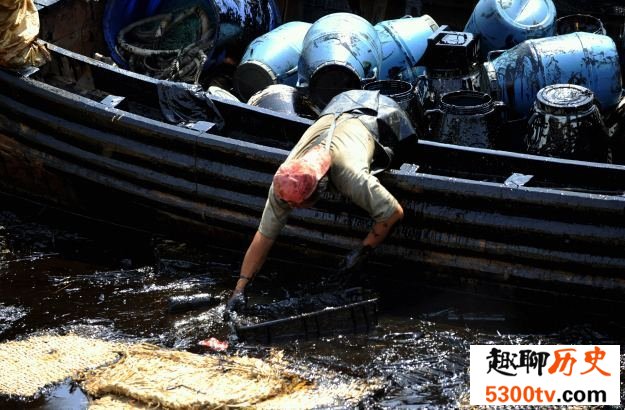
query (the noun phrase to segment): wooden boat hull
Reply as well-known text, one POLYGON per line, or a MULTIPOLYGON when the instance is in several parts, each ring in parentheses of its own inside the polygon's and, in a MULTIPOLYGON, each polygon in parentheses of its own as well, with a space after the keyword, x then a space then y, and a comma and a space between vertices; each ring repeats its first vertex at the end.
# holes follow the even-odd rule
MULTIPOLYGON (((51 44, 54 61, 37 73, 26 74, 0 70, 0 190, 83 215, 165 233, 194 233, 215 242, 245 247, 258 224, 273 173, 311 121, 225 100, 213 99, 225 119, 226 127, 218 136, 208 126, 191 128, 167 124, 160 119, 156 80, 107 65, 51 44), (47 78, 67 78, 68 83, 47 84, 47 78)), ((380 176, 383 183, 400 201, 405 210, 405 220, 376 252, 375 261, 386 266, 402 267, 403 272, 432 272, 450 277, 479 279, 541 289, 614 292, 618 299, 625 288, 625 167, 547 158, 421 141, 407 157, 407 163, 380 176), (519 182, 517 174, 533 176, 528 183, 519 182)), ((362 239, 372 224, 368 216, 339 196, 326 195, 316 208, 295 210, 280 238, 278 247, 297 257, 331 265, 362 239)))

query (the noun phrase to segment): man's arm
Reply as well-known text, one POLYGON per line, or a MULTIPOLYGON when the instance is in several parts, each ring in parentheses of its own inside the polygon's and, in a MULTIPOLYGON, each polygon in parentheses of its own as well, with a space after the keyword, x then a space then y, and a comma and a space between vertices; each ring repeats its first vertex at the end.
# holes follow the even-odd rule
POLYGON ((396 209, 392 215, 387 219, 382 221, 376 222, 373 226, 371 230, 368 234, 364 239, 362 243, 363 246, 369 246, 373 248, 377 247, 387 236, 395 224, 402 219, 404 215, 403 208, 397 203, 396 209))
POLYGON ((339 286, 346 286, 352 280, 352 276, 356 274, 366 262, 373 251, 388 235, 395 224, 403 218, 403 208, 397 202, 395 208, 391 216, 383 220, 376 222, 369 233, 364 239, 359 247, 350 252, 343 260, 339 266, 339 273, 342 277, 338 280, 342 285, 339 286))
POLYGON ((262 267, 275 240, 267 237, 258 231, 257 231, 244 257, 241 268, 240 277, 233 292, 233 295, 242 293, 246 285, 252 280, 255 275, 262 267))
POLYGON ((245 305, 244 289, 262 267, 280 231, 286 222, 290 209, 275 198, 272 185, 270 188, 269 193, 257 232, 247 250, 241 266, 240 275, 232 294, 226 305, 226 311, 236 310, 245 305))

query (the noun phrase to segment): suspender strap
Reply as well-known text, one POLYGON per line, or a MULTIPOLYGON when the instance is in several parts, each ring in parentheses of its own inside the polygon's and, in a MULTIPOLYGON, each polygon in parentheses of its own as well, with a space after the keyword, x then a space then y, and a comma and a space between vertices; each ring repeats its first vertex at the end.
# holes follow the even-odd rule
POLYGON ((357 116, 353 115, 342 114, 343 118, 337 122, 337 113, 333 114, 332 122, 328 131, 326 137, 324 141, 325 147, 326 152, 330 152, 332 138, 333 138, 336 127, 343 122, 357 116))

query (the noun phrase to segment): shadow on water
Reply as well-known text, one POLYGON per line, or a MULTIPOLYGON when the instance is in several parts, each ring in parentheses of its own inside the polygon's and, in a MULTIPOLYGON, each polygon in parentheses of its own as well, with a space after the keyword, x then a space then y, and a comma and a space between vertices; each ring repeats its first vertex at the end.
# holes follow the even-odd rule
MULTIPOLYGON (((242 253, 212 248, 194 248, 184 243, 123 232, 112 233, 79 228, 68 230, 44 224, 31 216, 0 210, 0 342, 18 339, 37 333, 74 333, 112 340, 143 341, 196 352, 207 352, 197 343, 205 338, 229 339, 229 330, 222 318, 224 304, 236 276, 242 253), (169 297, 208 293, 217 301, 204 309, 178 313, 167 313, 169 297)), ((311 374, 322 374, 325 368, 361 378, 376 377, 384 381, 384 389, 362 406, 377 408, 406 408, 457 407, 459 402, 468 403, 469 374, 469 345, 490 343, 503 344, 621 344, 625 340, 623 322, 616 312, 599 316, 578 306, 574 299, 545 304, 501 298, 425 281, 406 286, 398 279, 415 272, 403 272, 391 280, 377 276, 371 286, 380 293, 379 327, 371 334, 332 337, 280 345, 287 357, 311 374)), ((309 284, 297 280, 301 269, 276 274, 281 265, 274 263, 255 282, 251 291, 251 303, 280 299, 304 292, 309 284)), ((0 408, 55 409, 82 409, 88 407, 88 399, 77 386, 67 383, 51 388, 35 400, 24 403, 0 398, 0 408)), ((234 343, 234 350, 262 356, 268 347, 234 343)))

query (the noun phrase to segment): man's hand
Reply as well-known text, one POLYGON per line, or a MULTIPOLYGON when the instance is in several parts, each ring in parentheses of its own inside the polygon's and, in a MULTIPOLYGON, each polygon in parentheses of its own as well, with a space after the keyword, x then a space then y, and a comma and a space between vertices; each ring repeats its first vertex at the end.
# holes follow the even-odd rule
POLYGON ((225 314, 229 314, 231 312, 235 312, 239 313, 245 309, 247 303, 244 291, 234 291, 232 295, 226 304, 225 310, 225 314))
POLYGON ((241 266, 240 275, 232 295, 225 306, 224 318, 228 320, 230 312, 240 312, 246 308, 246 298, 244 292, 246 287, 263 265, 268 254, 274 242, 274 240, 265 236, 257 231, 252 242, 248 248, 241 266))
POLYGON ((344 257, 343 261, 339 264, 339 272, 343 273, 356 272, 362 269, 362 268, 369 258, 372 252, 373 252, 373 248, 367 245, 363 246, 362 245, 357 248, 353 250, 348 254, 344 257))
POLYGON ((361 272, 369 257, 373 251, 372 247, 365 245, 366 246, 361 245, 346 255, 339 265, 338 270, 329 279, 328 284, 336 287, 340 289, 353 285, 353 282, 361 279, 361 272))

